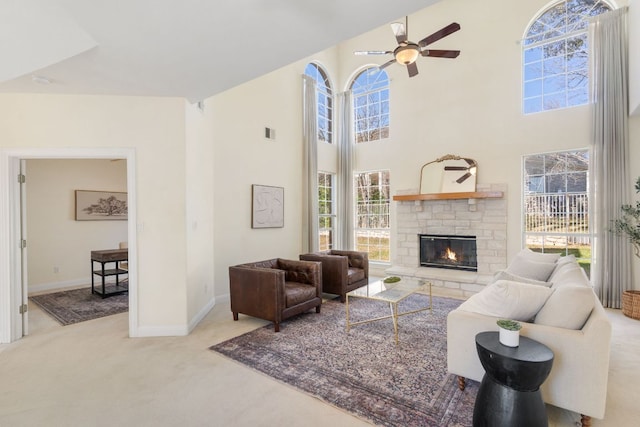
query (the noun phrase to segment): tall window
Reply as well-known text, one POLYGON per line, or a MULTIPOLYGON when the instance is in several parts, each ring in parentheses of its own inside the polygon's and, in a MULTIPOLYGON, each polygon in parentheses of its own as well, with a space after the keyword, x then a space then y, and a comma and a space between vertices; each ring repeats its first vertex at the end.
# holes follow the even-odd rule
POLYGON ((559 252, 564 255, 573 254, 589 274, 591 258, 591 235, 589 225, 589 195, 588 191, 589 161, 589 150, 584 150, 568 151, 524 156, 524 190, 524 239, 526 247, 543 252, 559 252))
POLYGON ((370 261, 390 262, 390 220, 389 216, 390 200, 390 188, 389 171, 373 171, 355 174, 356 198, 356 224, 355 228, 356 242, 356 250, 368 252, 370 261))
POLYGON ((319 250, 328 250, 333 248, 334 224, 335 220, 334 203, 333 196, 334 192, 333 189, 334 177, 331 173, 318 172, 318 195, 319 217, 319 250))
POLYGON ((609 11, 611 7, 602 0, 567 0, 555 3, 539 15, 528 28, 523 43, 523 110, 525 114, 586 104, 589 102, 588 53, 587 39, 588 23, 587 18, 609 11))
POLYGON ((326 72, 318 65, 314 63, 309 63, 305 69, 305 74, 315 79, 317 92, 317 117, 318 141, 333 143, 333 102, 331 85, 326 72))
POLYGON ((386 71, 375 68, 368 68, 359 73, 355 78, 351 85, 351 89, 353 94, 354 112, 355 134, 357 143, 378 140, 389 137, 389 81, 386 71))

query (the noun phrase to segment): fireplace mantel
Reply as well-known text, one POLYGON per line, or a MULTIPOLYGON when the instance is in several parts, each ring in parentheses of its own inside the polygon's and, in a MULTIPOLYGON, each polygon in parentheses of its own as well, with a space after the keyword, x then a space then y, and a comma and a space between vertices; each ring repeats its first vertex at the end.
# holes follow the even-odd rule
POLYGON ((502 191, 483 191, 479 192, 466 192, 444 193, 415 194, 405 195, 393 195, 393 201, 410 201, 433 200, 442 200, 465 199, 475 199, 498 198, 503 198, 504 194, 502 191))

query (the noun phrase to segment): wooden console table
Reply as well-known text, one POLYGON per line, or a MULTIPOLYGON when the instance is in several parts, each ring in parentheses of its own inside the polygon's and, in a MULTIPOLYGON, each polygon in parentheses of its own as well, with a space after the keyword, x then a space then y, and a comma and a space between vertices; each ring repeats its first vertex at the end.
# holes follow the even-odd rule
POLYGON ((92 281, 91 289, 93 294, 99 294, 103 298, 128 292, 128 281, 121 283, 119 279, 120 275, 128 275, 128 270, 120 268, 120 262, 128 261, 128 249, 115 249, 111 250, 101 250, 91 251, 91 259, 92 281), (109 276, 115 276, 116 280, 115 286, 111 287, 107 292, 105 280, 109 276), (101 276, 101 287, 95 288, 95 275, 101 276), (105 269, 105 264, 115 263, 115 268, 105 269), (99 270, 94 270, 94 263, 98 262, 101 266, 99 270))

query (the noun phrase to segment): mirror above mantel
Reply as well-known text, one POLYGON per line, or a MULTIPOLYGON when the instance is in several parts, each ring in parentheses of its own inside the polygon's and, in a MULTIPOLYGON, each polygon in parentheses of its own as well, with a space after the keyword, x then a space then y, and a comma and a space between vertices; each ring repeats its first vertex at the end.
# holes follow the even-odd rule
POLYGON ((420 176, 420 185, 419 194, 458 193, 472 193, 476 191, 477 162, 473 159, 449 154, 422 165, 420 176))

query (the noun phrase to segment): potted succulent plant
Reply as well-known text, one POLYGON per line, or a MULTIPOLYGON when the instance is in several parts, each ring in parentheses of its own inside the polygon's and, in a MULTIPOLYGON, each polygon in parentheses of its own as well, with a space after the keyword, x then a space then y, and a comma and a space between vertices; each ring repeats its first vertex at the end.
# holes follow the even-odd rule
POLYGON ((519 322, 513 320, 501 319, 496 322, 499 328, 499 342, 504 345, 510 347, 519 347, 519 332, 522 326, 519 322))

